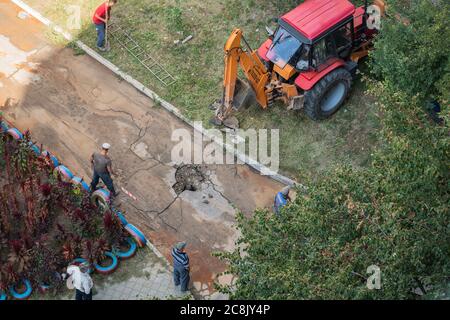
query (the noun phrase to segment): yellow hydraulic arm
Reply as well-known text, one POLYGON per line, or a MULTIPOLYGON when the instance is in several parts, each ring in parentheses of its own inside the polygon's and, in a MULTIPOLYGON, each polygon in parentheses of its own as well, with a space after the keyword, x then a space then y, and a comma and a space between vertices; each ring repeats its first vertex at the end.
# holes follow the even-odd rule
POLYGON ((238 79, 238 66, 240 65, 255 95, 257 102, 264 108, 268 106, 268 101, 265 88, 269 81, 270 74, 258 56, 256 52, 252 50, 246 41, 240 29, 235 29, 230 36, 226 43, 224 48, 225 54, 225 64, 222 102, 216 112, 216 119, 222 121, 228 117, 234 109, 238 109, 241 103, 244 99, 237 101, 238 94, 236 90, 238 79), (241 42, 244 42, 247 50, 242 49, 241 42))

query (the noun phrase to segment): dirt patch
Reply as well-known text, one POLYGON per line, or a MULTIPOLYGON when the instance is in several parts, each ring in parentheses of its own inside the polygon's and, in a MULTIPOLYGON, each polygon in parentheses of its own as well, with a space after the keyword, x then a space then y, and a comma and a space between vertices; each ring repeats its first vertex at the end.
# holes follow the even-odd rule
POLYGON ((200 189, 202 184, 206 179, 205 175, 203 171, 202 166, 196 165, 183 165, 178 167, 175 174, 176 183, 173 186, 174 191, 179 195, 186 190, 192 191, 196 191, 200 189))

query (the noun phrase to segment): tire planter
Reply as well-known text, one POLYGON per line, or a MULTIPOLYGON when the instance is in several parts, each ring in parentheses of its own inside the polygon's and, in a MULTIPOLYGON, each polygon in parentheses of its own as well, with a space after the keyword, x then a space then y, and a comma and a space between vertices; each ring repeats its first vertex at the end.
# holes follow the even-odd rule
POLYGON ((128 223, 124 215, 120 212, 114 209, 113 208, 113 212, 114 212, 121 222, 123 226, 126 226, 128 223))
POLYGON ((118 266, 118 260, 116 256, 111 252, 105 252, 105 256, 110 258, 112 260, 110 265, 109 265, 105 267, 98 264, 94 264, 94 267, 97 272, 101 274, 106 275, 110 274, 116 270, 118 266))
POLYGON ((9 128, 9 127, 6 122, 2 121, 0 121, 0 128, 3 132, 7 132, 9 128))
POLYGON ((130 237, 128 239, 127 237, 127 242, 129 245, 129 249, 126 251, 120 251, 120 249, 116 249, 114 252, 114 253, 120 260, 124 260, 132 258, 136 253, 137 249, 137 245, 135 241, 130 237))
POLYGON ((31 149, 37 156, 41 155, 41 152, 38 146, 37 146, 31 142, 30 141, 29 145, 31 149))
POLYGON ((142 232, 132 224, 127 224, 125 227, 125 229, 131 236, 136 242, 139 247, 141 247, 141 248, 146 246, 147 240, 142 232))
POLYGON ((85 191, 90 192, 90 187, 85 181, 78 177, 73 177, 71 181, 75 184, 80 185, 81 185, 81 186, 85 191))
POLYGON ((52 160, 54 167, 55 167, 59 166, 59 162, 57 158, 55 156, 51 155, 50 158, 52 160))
POLYGON ((64 177, 69 180, 72 180, 74 176, 70 170, 66 167, 62 165, 59 166, 54 169, 59 172, 64 177))
MULTIPOLYGON (((53 286, 44 281, 38 285, 38 291, 42 294, 46 294, 53 286)), ((60 273, 55 271, 53 275, 53 280, 60 282, 64 281, 60 273)))
POLYGON ((92 193, 91 200, 92 203, 101 207, 105 209, 109 209, 109 205, 111 201, 111 195, 109 191, 110 190, 104 189, 103 188, 97 190, 92 193))
POLYGON ((23 139, 23 135, 18 129, 14 128, 11 128, 7 130, 7 133, 16 140, 18 140, 23 139))
POLYGON ((53 164, 53 165, 55 168, 59 166, 59 162, 57 158, 49 153, 49 152, 45 150, 45 151, 42 152, 42 156, 47 157, 49 157, 53 164))
MULTIPOLYGON (((77 265, 77 266, 83 263, 87 262, 87 260, 83 258, 76 258, 70 263, 73 265, 77 265)), ((93 273, 94 270, 91 268, 89 268, 88 272, 89 274, 93 273)))
POLYGON ((25 292, 21 293, 20 294, 16 292, 16 286, 18 285, 14 285, 10 287, 10 294, 16 299, 20 300, 24 300, 31 296, 32 291, 32 287, 30 281, 28 280, 22 280, 23 284, 27 287, 26 288, 25 292))
POLYGON ((6 293, 2 292, 0 292, 0 301, 4 301, 7 300, 7 296, 6 293))
POLYGON ((48 292, 48 291, 51 287, 50 285, 44 284, 40 284, 39 287, 39 292, 42 294, 44 294, 48 292))

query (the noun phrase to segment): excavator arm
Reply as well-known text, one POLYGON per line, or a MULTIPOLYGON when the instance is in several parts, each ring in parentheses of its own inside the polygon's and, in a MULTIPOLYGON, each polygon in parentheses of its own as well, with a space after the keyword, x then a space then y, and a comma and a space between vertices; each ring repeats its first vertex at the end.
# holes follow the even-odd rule
POLYGON ((249 102, 249 98, 253 95, 258 103, 265 109, 269 103, 265 89, 269 81, 270 74, 258 56, 256 52, 252 50, 246 41, 240 29, 235 29, 230 36, 226 43, 224 48, 225 54, 225 61, 223 89, 223 96, 216 111, 215 123, 219 125, 232 114, 233 111, 238 109, 242 106, 249 102), (240 65, 246 77, 248 84, 238 79, 238 69, 240 65), (245 50, 242 46, 242 41, 245 45, 245 50))

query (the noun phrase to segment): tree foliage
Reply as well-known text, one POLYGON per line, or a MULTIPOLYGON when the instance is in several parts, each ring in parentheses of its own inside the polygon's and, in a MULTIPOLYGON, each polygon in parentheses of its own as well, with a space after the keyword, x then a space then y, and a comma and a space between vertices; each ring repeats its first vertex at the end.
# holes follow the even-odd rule
POLYGON ((445 96, 444 83, 448 81, 448 49, 444 48, 442 34, 448 34, 448 28, 443 23, 443 12, 449 8, 441 2, 442 8, 425 6, 427 1, 414 1, 418 8, 402 6, 403 13, 411 13, 409 25, 392 20, 385 24, 373 55, 382 81, 370 81, 372 94, 379 97, 381 130, 378 134, 382 142, 374 153, 370 167, 357 170, 345 164, 338 164, 320 176, 305 182, 308 190, 299 194, 293 203, 284 209, 280 218, 270 212, 259 209, 250 220, 239 215, 238 224, 242 234, 235 252, 218 254, 229 263, 229 271, 239 279, 233 287, 221 287, 222 291, 230 293, 232 298, 247 299, 411 299, 419 297, 413 290, 432 293, 447 285, 450 273, 450 231, 448 179, 449 149, 448 107, 444 104, 441 116, 446 121, 437 126, 423 108, 423 98, 437 92, 441 99, 445 96), (381 290, 367 289, 367 267, 377 265, 381 271, 381 290))
POLYGON ((450 37, 450 29, 448 24, 450 13, 450 5, 449 1, 413 0, 404 1, 392 0, 388 2, 387 16, 382 19, 382 29, 371 54, 374 72, 394 85, 396 89, 403 91, 411 95, 421 94, 424 98, 433 95, 443 97, 442 103, 448 103, 450 83, 450 47, 448 41, 450 37))

